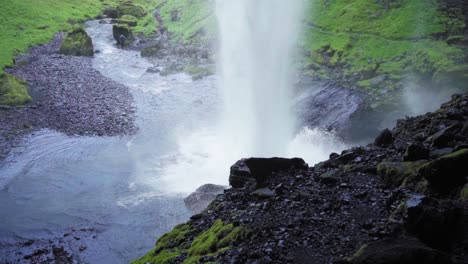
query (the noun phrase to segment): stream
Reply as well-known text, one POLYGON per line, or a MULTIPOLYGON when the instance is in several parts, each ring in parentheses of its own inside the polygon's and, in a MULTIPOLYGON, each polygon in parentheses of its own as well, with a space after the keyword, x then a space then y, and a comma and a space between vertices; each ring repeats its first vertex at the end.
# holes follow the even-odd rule
MULTIPOLYGON (((140 56, 139 52, 118 49, 112 36, 112 25, 91 21, 86 25, 97 52, 93 60, 93 67, 107 77, 127 86, 133 95, 139 130, 136 135, 119 137, 72 137, 50 130, 43 130, 28 136, 0 165, 0 254, 6 262, 21 262, 24 256, 30 256, 44 248, 55 248, 50 252, 42 252, 44 256, 57 255, 62 249, 73 254, 73 259, 81 263, 126 263, 145 254, 154 245, 155 239, 179 223, 186 221, 190 215, 182 199, 197 187, 205 183, 211 183, 227 185, 229 166, 242 156, 230 156, 216 135, 220 109, 220 99, 217 88, 217 76, 210 76, 193 82, 190 76, 182 73, 164 77, 146 71, 152 64, 140 56)), ((331 151, 338 151, 346 147, 330 134, 313 129, 303 129, 291 143, 291 152, 305 157, 314 162, 325 159, 331 151), (302 151, 305 141, 315 152, 302 151), (324 133, 328 139, 323 141, 324 133)), ((351 106, 343 100, 337 110, 352 113, 351 108, 357 107, 356 98, 349 97, 351 106)), ((296 100, 312 105, 303 91, 296 100)), ((317 104, 317 108, 323 108, 323 104, 317 104)), ((322 89, 311 94, 326 91, 322 89)))

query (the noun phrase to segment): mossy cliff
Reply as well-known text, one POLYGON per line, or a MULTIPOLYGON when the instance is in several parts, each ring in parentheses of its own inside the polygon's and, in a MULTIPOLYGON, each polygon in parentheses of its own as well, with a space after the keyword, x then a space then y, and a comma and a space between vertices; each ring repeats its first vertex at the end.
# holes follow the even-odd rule
POLYGON ((310 4, 305 26, 306 34, 302 44, 306 52, 306 59, 303 66, 309 74, 322 78, 340 79, 365 91, 377 99, 391 99, 405 85, 408 78, 413 77, 413 81, 425 86, 432 86, 436 89, 444 89, 450 87, 465 89, 468 76, 466 27, 467 13, 467 4, 463 1, 428 0, 382 0, 378 1, 356 0, 313 0, 310 4))

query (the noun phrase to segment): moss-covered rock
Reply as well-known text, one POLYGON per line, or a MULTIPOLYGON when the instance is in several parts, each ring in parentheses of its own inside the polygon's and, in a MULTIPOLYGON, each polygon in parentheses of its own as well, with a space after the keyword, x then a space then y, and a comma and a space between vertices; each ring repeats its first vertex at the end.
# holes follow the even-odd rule
POLYGON ((123 16, 115 20, 118 24, 124 24, 130 26, 128 27, 132 27, 137 26, 138 22, 138 19, 136 17, 129 15, 123 15, 123 16))
POLYGON ((132 31, 128 25, 124 24, 115 24, 117 25, 113 25, 113 36, 116 41, 119 42, 119 38, 121 34, 122 35, 125 36, 126 40, 126 43, 124 44, 128 44, 132 39, 133 41, 133 35, 132 31))
POLYGON ((385 184, 392 187, 398 187, 403 185, 407 185, 414 182, 418 181, 418 169, 425 164, 422 162, 383 162, 377 165, 377 170, 378 174, 382 177, 385 184))
POLYGON ((0 105, 4 105, 13 106, 22 105, 26 103, 31 101, 31 97, 29 94, 27 84, 24 80, 18 78, 12 75, 6 73, 0 76, 0 105))
POLYGON ((129 15, 135 17, 140 18, 145 16, 147 14, 146 13, 143 7, 136 5, 133 2, 129 1, 125 1, 118 6, 117 9, 119 16, 129 15))
POLYGON ((87 34, 83 27, 76 27, 67 34, 63 41, 60 49, 60 53, 65 55, 78 56, 94 56, 94 50, 92 40, 87 34))
POLYGON ((190 64, 186 66, 184 70, 187 74, 191 75, 193 80, 197 80, 201 79, 206 76, 213 75, 214 73, 214 69, 211 67, 207 66, 203 66, 191 64, 190 64))
POLYGON ((455 188, 463 186, 466 182, 466 165, 468 161, 468 149, 462 149, 458 151, 441 157, 433 161, 428 163, 421 167, 419 171, 421 175, 427 179, 429 183, 429 187, 433 190, 442 193, 447 193, 455 188))

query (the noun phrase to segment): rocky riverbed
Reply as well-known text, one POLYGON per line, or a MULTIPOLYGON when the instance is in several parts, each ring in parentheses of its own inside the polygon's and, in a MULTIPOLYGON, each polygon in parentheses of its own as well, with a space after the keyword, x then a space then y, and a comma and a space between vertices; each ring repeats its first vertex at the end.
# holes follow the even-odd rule
POLYGON ((133 98, 127 87, 105 77, 92 67, 92 58, 86 57, 66 56, 58 54, 64 34, 57 34, 50 43, 32 48, 28 54, 17 58, 15 67, 6 71, 27 81, 34 101, 22 107, 0 109, 0 118, 2 122, 0 129, 0 158, 4 158, 13 146, 17 144, 25 134, 45 128, 55 130, 70 135, 86 135, 107 136, 126 135, 135 133, 136 129, 133 102, 133 98))
POLYGON ((158 240, 156 248, 136 263, 143 263, 164 258, 167 263, 179 263, 186 261, 233 263, 432 263, 468 263, 468 192, 467 187, 468 137, 468 94, 454 96, 437 111, 421 116, 399 120, 394 130, 385 130, 368 146, 349 149, 340 154, 332 153, 330 159, 310 168, 300 159, 249 159, 241 160, 231 167, 230 182, 233 188, 220 195, 200 214, 192 216, 190 221, 179 226, 158 240))

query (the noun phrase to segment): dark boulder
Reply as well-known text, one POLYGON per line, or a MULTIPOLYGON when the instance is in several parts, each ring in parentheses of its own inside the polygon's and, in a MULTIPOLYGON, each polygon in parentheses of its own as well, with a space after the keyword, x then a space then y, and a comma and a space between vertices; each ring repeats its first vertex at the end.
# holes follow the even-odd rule
POLYGON ((308 166, 303 159, 297 158, 288 159, 284 158, 278 158, 249 158, 240 160, 230 167, 229 184, 235 188, 240 188, 246 185, 253 187, 264 187, 270 178, 276 173, 293 169, 298 170, 304 170, 308 168, 308 166))
POLYGON ((430 189, 440 193, 446 194, 458 187, 462 186, 466 183, 468 158, 468 149, 463 149, 456 152, 446 155, 426 164, 419 169, 419 173, 428 180, 430 189))
POLYGON ((108 7, 103 11, 103 15, 110 18, 117 18, 119 17, 119 13, 116 7, 108 7))
POLYGON ((406 149, 403 159, 405 161, 415 161, 423 159, 427 159, 429 156, 429 149, 427 149, 424 145, 417 143, 413 143, 415 144, 410 144, 406 149))
POLYGON ((83 27, 77 27, 68 33, 64 39, 60 48, 60 53, 65 55, 78 56, 94 56, 94 50, 92 40, 87 34, 83 27))
POLYGON ((461 124, 458 123, 456 124, 448 127, 439 131, 433 135, 429 137, 426 141, 432 143, 432 145, 439 148, 448 146, 449 143, 454 140, 455 136, 463 127, 461 124))
POLYGON ((222 194, 227 187, 219 185, 211 184, 205 184, 200 187, 194 192, 184 199, 184 202, 188 209, 193 213, 199 213, 203 210, 215 199, 217 195, 222 194))
POLYGON ((434 200, 426 198, 418 200, 413 198, 406 202, 405 228, 409 233, 417 237, 426 244, 432 247, 443 250, 447 250, 460 238, 463 233, 463 210, 456 202, 440 200, 434 200), (410 201, 419 201, 416 203, 410 201))
POLYGON ((383 240, 366 245, 362 247, 356 252, 354 256, 348 259, 348 262, 354 264, 414 264, 418 263, 433 264, 448 264, 452 262, 448 256, 437 250, 428 247, 416 239, 412 238, 407 238, 403 239, 389 239, 383 240))
POLYGON ((393 143, 393 137, 392 133, 389 129, 385 129, 375 138, 374 143, 377 146, 385 146, 389 145, 393 143))

